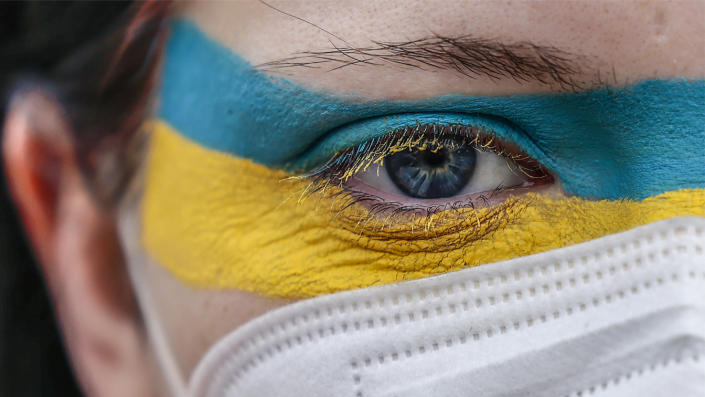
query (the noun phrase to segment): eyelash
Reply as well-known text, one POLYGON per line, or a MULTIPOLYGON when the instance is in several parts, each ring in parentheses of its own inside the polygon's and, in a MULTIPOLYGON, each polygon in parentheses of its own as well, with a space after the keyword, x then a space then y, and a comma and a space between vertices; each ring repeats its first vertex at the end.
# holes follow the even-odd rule
POLYGON ((311 172, 300 176, 309 178, 310 184, 306 190, 307 194, 330 191, 327 189, 333 186, 341 188, 334 194, 346 198, 344 208, 357 204, 362 204, 370 211, 366 218, 357 222, 381 217, 387 220, 412 216, 424 218, 440 212, 477 207, 475 200, 482 201, 487 207, 489 201, 498 193, 511 190, 519 186, 504 187, 500 185, 487 195, 481 194, 476 197, 436 206, 406 205, 401 203, 386 201, 376 196, 350 188, 346 183, 355 175, 373 166, 381 167, 386 156, 399 151, 424 148, 436 151, 446 146, 452 148, 464 145, 483 151, 488 151, 507 159, 508 165, 527 176, 533 185, 553 182, 553 177, 542 165, 512 145, 502 140, 484 129, 469 125, 451 124, 447 125, 433 124, 415 124, 389 133, 383 136, 369 140, 335 155, 323 165, 311 172))

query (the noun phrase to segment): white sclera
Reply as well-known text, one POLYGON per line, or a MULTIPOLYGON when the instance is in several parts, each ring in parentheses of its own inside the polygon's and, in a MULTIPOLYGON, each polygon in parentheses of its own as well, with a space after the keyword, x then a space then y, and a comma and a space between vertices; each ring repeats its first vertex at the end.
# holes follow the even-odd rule
MULTIPOLYGON (((519 186, 528 180, 527 176, 523 175, 517 168, 511 164, 511 160, 489 151, 476 150, 475 169, 470 179, 465 187, 455 195, 444 199, 450 201, 455 201, 459 198, 466 195, 493 191, 499 187, 507 188, 519 186)), ((394 183, 391 179, 386 168, 382 165, 373 164, 364 171, 354 175, 358 181, 378 191, 395 195, 407 197, 394 183)))

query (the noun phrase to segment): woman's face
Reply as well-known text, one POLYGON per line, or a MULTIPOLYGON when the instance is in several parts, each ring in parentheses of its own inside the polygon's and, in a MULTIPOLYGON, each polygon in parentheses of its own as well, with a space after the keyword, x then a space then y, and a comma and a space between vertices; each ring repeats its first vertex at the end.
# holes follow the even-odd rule
MULTIPOLYGON (((297 300, 426 277, 569 246, 667 218, 688 215, 705 216, 703 160, 705 77, 705 2, 682 2, 420 1, 363 2, 287 1, 190 2, 177 4, 165 55, 154 118, 148 122, 149 146, 138 180, 118 211, 119 237, 144 320, 139 322, 129 309, 124 331, 99 331, 134 333, 146 324, 152 345, 157 323, 166 341, 161 360, 173 361, 178 374, 187 379, 208 349, 219 339, 254 318, 297 300)), ((95 356, 68 338, 81 377, 93 378, 95 356)), ((126 369, 121 382, 149 381, 162 375, 126 369)), ((115 280, 89 278, 87 298, 115 280)), ((79 253, 56 250, 47 261, 69 262, 79 253)), ((61 316, 68 330, 86 330, 77 317, 61 316)), ((97 395, 112 395, 100 381, 84 380, 97 395)), ((47 270, 60 287, 69 277, 60 270, 47 270)))

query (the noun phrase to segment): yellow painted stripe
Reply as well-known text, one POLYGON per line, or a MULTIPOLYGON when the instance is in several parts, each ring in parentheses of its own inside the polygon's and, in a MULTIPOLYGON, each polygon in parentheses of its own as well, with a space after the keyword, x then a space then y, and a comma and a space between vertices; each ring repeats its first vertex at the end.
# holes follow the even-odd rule
POLYGON ((562 247, 671 217, 690 215, 705 216, 705 190, 684 190, 666 193, 640 201, 590 201, 578 198, 550 199, 536 193, 512 198, 497 207, 442 212, 428 218, 388 223, 381 219, 364 220, 369 212, 359 205, 345 208, 345 198, 320 192, 301 199, 308 182, 301 180, 286 180, 287 174, 246 160, 209 150, 184 138, 162 121, 151 123, 152 133, 142 208, 142 237, 145 250, 183 282, 196 287, 239 289, 273 297, 300 298, 418 278, 562 247))

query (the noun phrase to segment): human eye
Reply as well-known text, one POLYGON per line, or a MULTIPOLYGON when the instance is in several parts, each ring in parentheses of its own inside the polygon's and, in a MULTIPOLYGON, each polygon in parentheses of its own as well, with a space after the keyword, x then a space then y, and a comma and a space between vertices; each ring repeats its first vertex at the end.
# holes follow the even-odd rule
POLYGON ((450 85, 438 92, 422 84, 411 94, 351 92, 312 83, 303 85, 262 72, 227 49, 208 41, 195 27, 185 23, 172 33, 171 53, 165 66, 159 118, 150 129, 149 151, 144 169, 145 187, 141 205, 144 247, 188 285, 238 289, 273 297, 300 298, 430 276, 543 252, 617 232, 674 213, 695 213, 702 208, 675 196, 660 196, 677 187, 698 187, 678 181, 701 181, 696 167, 688 167, 698 144, 694 131, 702 131, 700 102, 692 100, 701 85, 675 81, 646 82, 624 88, 553 92, 460 90, 450 85), (652 109, 666 109, 675 116, 664 133, 650 117, 652 109), (689 149, 670 153, 659 148, 672 146, 672 136, 683 136, 689 149), (672 200, 675 211, 658 211, 664 200, 672 200), (205 74, 201 60, 215 60, 206 64, 215 71, 205 74), (692 174, 672 173, 677 169, 693 170, 692 174))
MULTIPOLYGON (((318 190, 331 185, 338 187, 350 198, 351 202, 367 208, 373 216, 382 216, 389 220, 388 215, 422 217, 448 210, 487 207, 502 203, 510 197, 532 192, 549 192, 558 188, 556 179, 543 165, 523 152, 517 145, 505 138, 499 137, 493 126, 499 123, 509 128, 510 123, 492 118, 492 123, 485 123, 482 115, 463 122, 421 122, 412 119, 381 136, 367 140, 336 153, 323 165, 310 174, 318 190)), ((354 124, 346 130, 357 128, 354 124)))

